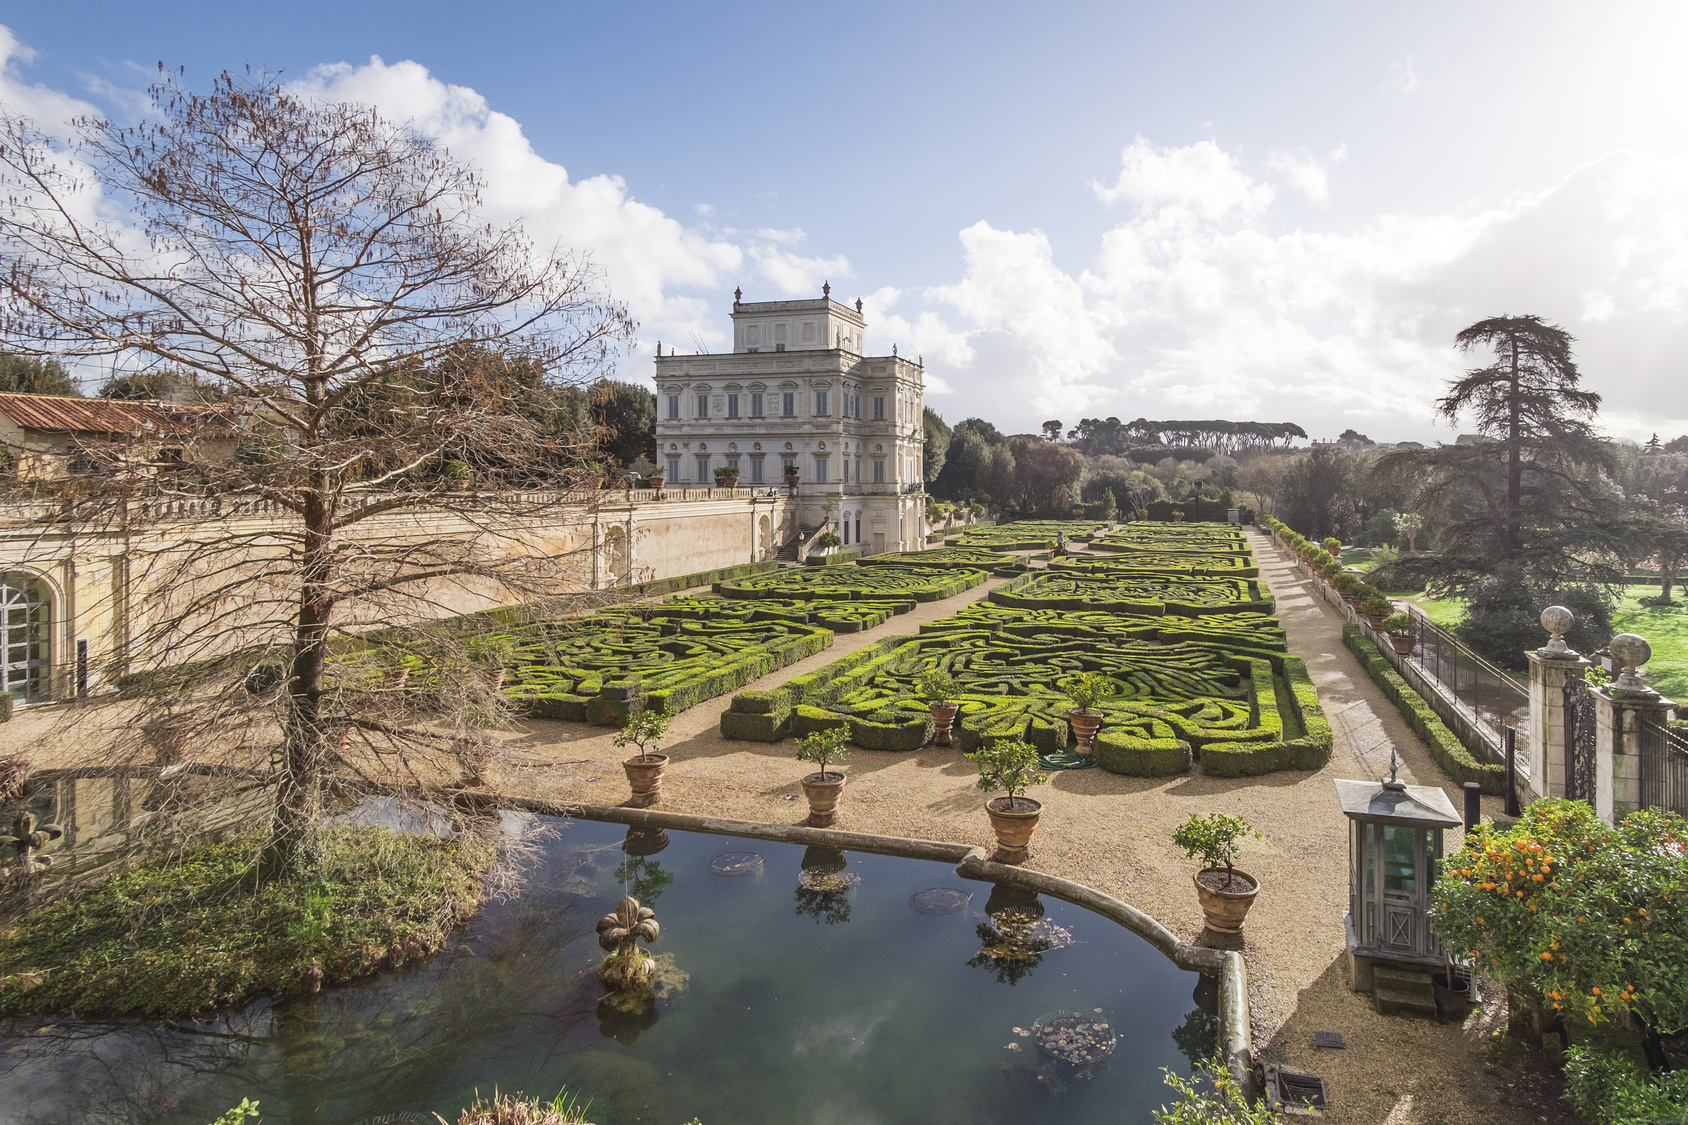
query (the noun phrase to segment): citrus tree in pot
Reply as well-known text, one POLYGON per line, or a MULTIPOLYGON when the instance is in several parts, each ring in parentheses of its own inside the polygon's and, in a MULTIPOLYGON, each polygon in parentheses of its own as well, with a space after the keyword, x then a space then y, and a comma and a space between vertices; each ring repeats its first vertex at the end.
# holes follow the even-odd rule
POLYGON ((660 801, 662 778, 669 759, 659 750, 672 722, 672 716, 645 709, 631 716, 626 726, 617 732, 612 743, 618 748, 636 747, 639 752, 622 763, 632 791, 628 806, 638 808, 650 807, 660 801))
POLYGON ((713 473, 716 487, 733 489, 737 488, 740 476, 738 464, 729 464, 715 469, 713 473))
POLYGON ((1037 750, 1020 738, 998 740, 981 746, 966 757, 975 763, 979 771, 978 787, 988 792, 1003 791, 1006 795, 987 800, 985 807, 999 846, 998 859, 1004 862, 1014 863, 1023 861, 1041 813, 1041 803, 1023 795, 1028 787, 1046 782, 1047 775, 1039 771, 1037 750))
POLYGON ((1396 653, 1404 655, 1409 654, 1411 645, 1409 615, 1403 612, 1398 612, 1390 615, 1383 619, 1382 626, 1389 636, 1390 642, 1396 653))
POLYGON ((934 725, 933 745, 948 746, 952 744, 952 732, 959 705, 951 699, 956 692, 956 685, 950 676, 941 668, 933 668, 921 674, 918 681, 918 688, 921 698, 928 702, 934 725))
POLYGON ((1092 741, 1101 724, 1103 715, 1096 705, 1111 693, 1112 684, 1108 677, 1100 673, 1090 672, 1078 676, 1067 685, 1066 694, 1072 705, 1067 717, 1077 741, 1076 753, 1090 755, 1092 741))
POLYGON ((1251 834, 1260 837, 1242 818, 1215 813, 1205 817, 1194 815, 1173 834, 1173 841, 1190 859, 1200 861, 1203 866, 1194 879, 1206 926, 1217 933, 1233 934, 1240 932, 1247 913, 1259 890, 1259 881, 1249 874, 1234 869, 1240 838, 1251 834))
POLYGON ((843 772, 828 772, 828 764, 845 762, 847 754, 844 748, 849 732, 846 727, 836 727, 809 734, 798 741, 796 755, 799 761, 815 763, 819 771, 803 777, 800 783, 810 806, 810 825, 817 827, 829 827, 834 823, 838 804, 847 780, 843 772))
POLYGON ((1384 628, 1384 620, 1394 612, 1393 603, 1385 596, 1379 593, 1365 599, 1358 610, 1367 617, 1369 625, 1375 630, 1380 630, 1384 628))

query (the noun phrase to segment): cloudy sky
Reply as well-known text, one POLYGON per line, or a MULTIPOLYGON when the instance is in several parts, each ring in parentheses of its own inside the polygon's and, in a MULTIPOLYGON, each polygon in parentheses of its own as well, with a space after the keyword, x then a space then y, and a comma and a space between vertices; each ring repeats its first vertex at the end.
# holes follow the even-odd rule
POLYGON ((1012 432, 1101 415, 1295 420, 1319 438, 1352 426, 1379 440, 1438 439, 1430 402, 1463 361, 1448 345, 1458 328, 1488 315, 1538 313, 1575 333, 1586 383, 1606 396, 1605 426, 1623 438, 1688 433, 1688 15, 1681 2, 1340 4, 912 3, 786 4, 436 4, 23 3, 0 1, 0 99, 45 119, 89 109, 130 121, 158 61, 185 67, 190 83, 248 64, 275 69, 330 96, 371 102, 482 165, 496 216, 521 216, 537 238, 590 249, 642 326, 622 372, 645 379, 657 341, 686 350, 724 348, 732 289, 753 300, 833 295, 867 301, 870 351, 925 355, 931 404, 951 422, 977 414, 1012 432))

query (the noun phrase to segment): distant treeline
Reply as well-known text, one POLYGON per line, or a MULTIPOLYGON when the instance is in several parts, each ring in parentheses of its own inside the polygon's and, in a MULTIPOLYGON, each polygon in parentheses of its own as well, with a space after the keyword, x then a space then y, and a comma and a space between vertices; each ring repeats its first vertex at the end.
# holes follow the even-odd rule
POLYGON ((1228 455, 1275 448, 1287 448, 1293 439, 1307 439, 1307 433, 1296 423, 1216 420, 1177 420, 1155 421, 1141 418, 1123 423, 1117 416, 1104 419, 1085 418, 1065 435, 1086 456, 1106 455, 1129 456, 1131 450, 1146 447, 1159 447, 1173 450, 1204 448, 1228 455))

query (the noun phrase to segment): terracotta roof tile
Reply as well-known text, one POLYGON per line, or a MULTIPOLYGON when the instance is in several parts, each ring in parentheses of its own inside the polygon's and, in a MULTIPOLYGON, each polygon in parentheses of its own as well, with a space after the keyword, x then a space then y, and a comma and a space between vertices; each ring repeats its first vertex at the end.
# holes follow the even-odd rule
POLYGON ((104 399, 17 393, 0 393, 0 412, 20 428, 67 432, 128 433, 142 430, 148 422, 156 432, 169 432, 180 428, 165 413, 148 404, 104 399))

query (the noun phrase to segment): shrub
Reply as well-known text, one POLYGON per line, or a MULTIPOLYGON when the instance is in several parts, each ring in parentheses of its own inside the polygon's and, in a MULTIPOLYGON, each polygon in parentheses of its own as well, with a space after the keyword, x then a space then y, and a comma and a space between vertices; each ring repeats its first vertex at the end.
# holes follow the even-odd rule
POLYGON ((1099 673, 1084 673, 1069 682, 1066 688, 1067 697, 1075 709, 1083 710, 1093 710, 1101 700, 1112 694, 1114 685, 1109 678, 1099 673))
POLYGON ((1332 537, 1327 537, 1321 543, 1321 547, 1325 551, 1333 556, 1339 555, 1342 545, 1339 539, 1332 537))
POLYGON ((1533 584, 1520 567, 1508 565, 1500 568, 1477 584, 1467 596, 1466 616, 1452 632, 1476 653, 1505 668, 1523 668, 1525 651, 1541 647, 1547 636, 1540 624, 1540 612, 1551 604, 1566 605, 1577 617, 1565 640, 1576 651, 1591 652, 1603 647, 1612 635, 1611 602, 1597 587, 1579 586, 1546 589, 1533 584))
POLYGON ((836 727, 807 735, 798 741, 796 752, 797 760, 816 764, 824 781, 826 777, 829 763, 846 761, 848 755, 844 748, 850 732, 847 728, 836 727))
POLYGON ((1186 1080, 1163 1068, 1163 1081, 1178 1093, 1179 1099, 1171 1108, 1164 1106, 1152 1112, 1155 1125, 1279 1125, 1280 1119, 1264 1097, 1251 1103, 1232 1077, 1222 1060, 1216 1058, 1206 1064, 1206 1072, 1212 1083, 1212 1091, 1202 1088, 1194 1079, 1186 1080))
POLYGON ((1023 739, 1000 739, 982 746, 965 756, 976 764, 979 771, 978 788, 987 792, 1003 790, 1012 804, 1020 798, 1027 788, 1047 782, 1047 775, 1038 771, 1039 760, 1037 750, 1023 739))
POLYGON ((1650 1081, 1632 1060, 1616 1052, 1599 1052, 1583 1046, 1574 1046, 1567 1051, 1565 1069, 1566 1097, 1581 1115, 1594 1125, 1650 1125, 1688 1120, 1688 1070, 1677 1070, 1654 1075, 1650 1081))
POLYGON ((1411 624, 1409 615, 1405 612, 1396 612, 1385 617, 1383 621, 1383 629, 1390 634, 1404 635, 1409 632, 1411 624))
POLYGON ((1468 834, 1464 846, 1448 858, 1433 889, 1432 929, 1453 954, 1473 957, 1478 967, 1554 1009, 1598 1025, 1625 1010, 1642 1022, 1650 1039, 1688 1029, 1688 981, 1679 970, 1688 939, 1688 821, 1675 814, 1652 809, 1630 814, 1616 826, 1605 825, 1587 803, 1545 798, 1527 806, 1519 823, 1503 832, 1487 821, 1468 834))
POLYGON ((815 545, 823 550, 829 550, 842 546, 842 540, 836 533, 828 531, 821 534, 815 541, 815 545))
POLYGON ((946 704, 956 693, 955 681, 940 667, 931 669, 921 674, 918 681, 920 696, 929 703, 946 704))
POLYGON ((1393 602, 1380 594, 1365 598, 1360 607, 1360 612, 1369 617, 1386 618, 1393 612, 1393 602))
POLYGON ((1239 851, 1239 840, 1246 835, 1261 836, 1241 818, 1214 813, 1204 817, 1194 814, 1173 834, 1173 843, 1185 852, 1188 858, 1200 862, 1204 870, 1224 868, 1229 886, 1233 876, 1233 867, 1239 851))
POLYGON ((618 750, 631 745, 637 747, 638 757, 648 757, 660 754, 661 745, 668 732, 674 716, 646 709, 632 715, 625 726, 618 730, 613 739, 613 744, 618 750))

